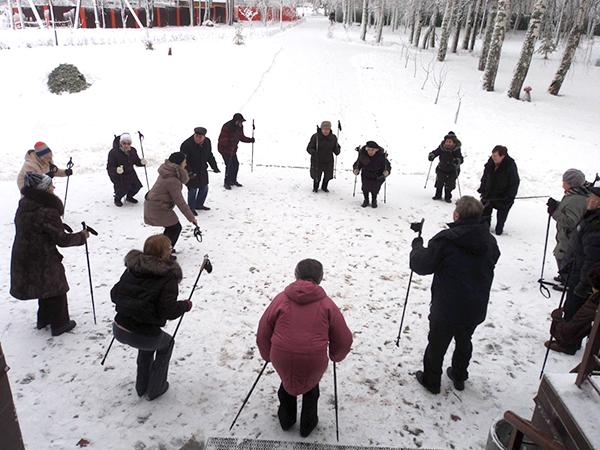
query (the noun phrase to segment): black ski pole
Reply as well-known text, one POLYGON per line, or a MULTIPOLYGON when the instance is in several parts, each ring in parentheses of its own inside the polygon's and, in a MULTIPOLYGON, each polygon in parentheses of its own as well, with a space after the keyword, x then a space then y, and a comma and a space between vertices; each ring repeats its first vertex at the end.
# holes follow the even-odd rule
POLYGON ((545 241, 543 255, 540 279, 538 280, 540 293, 546 298, 550 298, 551 296, 549 289, 545 286, 544 279, 545 262, 547 251, 550 224, 552 216, 549 213, 548 217, 545 237, 545 241))
POLYGON ((111 341, 101 362, 102 367, 103 366, 111 348, 114 342, 115 338, 114 336, 113 336, 111 341))
MULTIPOLYGON (((251 156, 251 171, 253 174, 253 168, 254 150, 254 140, 252 141, 251 156)), ((252 139, 254 139, 255 127, 255 123, 253 118, 252 123, 252 139)))
MULTIPOLYGON (((140 145, 140 149, 142 154, 142 158, 145 159, 144 151, 143 147, 143 143, 144 135, 139 131, 138 130, 138 134, 140 145)), ((146 164, 144 164, 145 178, 146 178, 147 188, 149 191, 149 184, 147 170, 146 164)))
POLYGON ((242 404, 229 429, 229 431, 231 431, 242 411, 249 399, 252 393, 263 373, 267 366, 269 362, 265 360, 265 362, 257 377, 242 404))
MULTIPOLYGON (((211 273, 213 269, 210 261, 208 255, 204 255, 204 258, 197 276, 189 296, 187 300, 191 300, 191 299, 199 281, 201 274, 205 269, 207 273, 211 273)), ((184 318, 185 313, 181 315, 175 330, 172 336, 170 345, 172 346, 174 342, 175 337, 182 322, 183 316, 184 318)))
POLYGON ((459 197, 462 197, 460 182, 459 177, 457 177, 457 185, 459 193, 459 197))
POLYGON ((387 183, 386 181, 388 180, 384 180, 384 204, 386 204, 387 191, 386 187, 387 189, 387 183))
MULTIPOLYGON (((65 196, 63 204, 63 210, 66 211, 67 198, 69 185, 70 175, 71 174, 67 175, 67 180, 66 185, 65 196)), ((66 167, 70 172, 74 164, 72 161, 72 157, 70 157, 66 167)))
MULTIPOLYGON (((97 324, 95 308, 94 296, 92 280, 91 269, 89 257, 89 252, 87 238, 85 241, 85 248, 87 264, 89 282, 92 307, 93 314, 94 324, 97 324)), ((83 229, 87 231, 95 236, 99 235, 92 227, 87 226, 85 222, 82 222, 83 229)))
POLYGON ((357 180, 357 176, 359 175, 355 175, 354 184, 353 193, 353 197, 355 197, 356 190, 357 180))
POLYGON ((432 167, 433 161, 433 159, 430 163, 429 169, 427 174, 426 183, 425 181, 424 189, 426 189, 428 182, 430 174, 431 169, 432 167))
MULTIPOLYGON (((413 270, 411 269, 405 300, 398 334, 396 342, 396 346, 399 347, 399 341, 401 337, 402 328, 405 316, 412 280, 413 274, 413 270)), ((411 229, 417 232, 419 238, 421 235, 424 222, 424 218, 422 218, 420 222, 411 223, 411 229)))
MULTIPOLYGON (((334 167, 333 178, 336 179, 337 165, 337 155, 338 157, 337 153, 334 157, 334 167)), ((339 144, 339 139, 341 135, 342 129, 342 127, 339 119, 337 124, 338 136, 338 146, 339 144)))
POLYGON ((319 169, 319 127, 317 124, 316 129, 317 129, 316 136, 316 159, 315 157, 316 165, 316 171, 315 175, 317 180, 317 189, 318 191, 318 186, 321 177, 319 169))
POLYGON ((336 363, 334 360, 333 364, 334 386, 334 401, 335 411, 336 433, 336 439, 339 443, 339 432, 338 411, 338 404, 337 383, 336 363))

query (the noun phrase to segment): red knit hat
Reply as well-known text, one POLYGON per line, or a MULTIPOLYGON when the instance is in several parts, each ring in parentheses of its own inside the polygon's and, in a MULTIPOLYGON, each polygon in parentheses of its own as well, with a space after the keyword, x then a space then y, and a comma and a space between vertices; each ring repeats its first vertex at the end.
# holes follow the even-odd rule
POLYGON ((46 154, 51 152, 51 149, 43 142, 39 141, 35 143, 34 148, 35 151, 37 156, 40 157, 46 154))

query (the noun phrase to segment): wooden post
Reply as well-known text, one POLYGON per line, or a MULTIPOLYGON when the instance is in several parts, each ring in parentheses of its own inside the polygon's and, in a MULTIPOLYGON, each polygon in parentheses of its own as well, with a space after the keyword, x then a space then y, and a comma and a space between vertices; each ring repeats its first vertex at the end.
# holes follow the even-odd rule
POLYGON ((2 440, 3 448, 14 450, 25 450, 11 391, 7 373, 9 369, 6 362, 1 345, 0 346, 0 430, 2 430, 2 440))

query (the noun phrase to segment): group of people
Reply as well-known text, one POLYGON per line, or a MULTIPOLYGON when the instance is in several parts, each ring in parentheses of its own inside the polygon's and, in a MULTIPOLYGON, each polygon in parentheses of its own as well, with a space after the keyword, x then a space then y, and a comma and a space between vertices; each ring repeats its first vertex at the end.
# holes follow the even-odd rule
MULTIPOLYGON (((208 166, 219 172, 205 127, 198 127, 158 169, 159 177, 144 198, 144 219, 147 224, 165 227, 164 233, 147 238, 142 250, 132 250, 125 256, 125 271, 110 292, 117 311, 112 328, 115 339, 138 350, 135 388, 138 395, 153 401, 169 389, 167 373, 175 339, 161 327, 191 310, 193 302, 177 300, 183 272, 172 253, 182 228, 174 211, 175 204, 189 221, 197 226, 196 215, 203 209, 208 190, 208 166), (188 186, 187 203, 182 194, 183 184, 188 186)), ((495 146, 485 167, 479 190, 481 200, 467 195, 457 199, 449 227, 435 235, 425 248, 422 238, 413 239, 409 266, 419 275, 433 274, 428 340, 423 359, 423 369, 416 372, 416 380, 432 394, 441 392, 444 356, 452 339, 455 343, 454 354, 446 373, 457 390, 464 390, 473 347, 472 338, 475 328, 485 320, 494 271, 501 252, 490 230, 491 211, 498 210, 495 232, 501 235, 508 212, 517 194, 519 178, 515 162, 503 146, 495 146)), ((294 281, 275 297, 259 320, 256 338, 261 357, 271 363, 281 378, 277 413, 281 427, 287 431, 297 422, 297 397, 303 395, 299 434, 307 437, 318 424, 319 382, 330 361, 341 362, 351 350, 352 335, 339 309, 320 286, 324 269, 319 260, 305 259, 296 264, 294 281)), ((16 232, 11 261, 11 295, 19 299, 38 299, 37 329, 49 326, 54 337, 71 330, 77 325, 69 317, 67 295, 69 288, 58 247, 84 245, 90 234, 86 229, 75 233, 66 231, 61 219, 65 207, 54 193, 53 176, 72 176, 72 169, 60 170, 54 165, 49 147, 40 141, 28 153, 17 181, 22 195, 15 219, 16 232)), ((548 199, 548 212, 557 222, 556 260, 567 297, 564 307, 552 313, 551 340, 545 344, 556 352, 575 353, 590 330, 598 305, 600 282, 600 189, 586 182, 583 172, 571 168, 563 174, 564 197, 559 201, 548 199)), ((116 207, 124 201, 137 204, 135 197, 141 186, 133 167, 146 165, 131 145, 131 135, 125 134, 116 137, 108 159, 107 169, 114 186, 116 207)), ((372 140, 358 150, 353 174, 361 175, 364 206, 377 207, 377 194, 392 170, 385 150, 372 140)), ((306 150, 311 156, 313 191, 328 191, 340 145, 326 120, 311 138, 306 150)), ((434 198, 450 202, 463 159, 460 140, 450 131, 428 159, 439 158, 434 198)), ((225 189, 241 185, 237 179, 237 146, 240 141, 253 142, 243 134, 243 116, 238 113, 223 126, 218 145, 225 164, 225 189)))

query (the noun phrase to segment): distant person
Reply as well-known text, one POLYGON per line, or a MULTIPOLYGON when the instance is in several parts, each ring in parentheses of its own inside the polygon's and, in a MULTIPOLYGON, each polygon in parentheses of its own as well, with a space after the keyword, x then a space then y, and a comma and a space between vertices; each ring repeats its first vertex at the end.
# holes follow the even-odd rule
POLYGON ((391 165, 387 158, 387 152, 374 141, 369 141, 361 149, 357 147, 358 157, 353 166, 353 172, 356 177, 361 173, 362 191, 364 200, 361 206, 364 208, 370 205, 374 208, 378 208, 377 197, 382 185, 390 174, 391 170, 391 165))
POLYGON ((59 169, 53 162, 53 154, 51 149, 44 143, 40 141, 35 143, 33 150, 28 150, 25 156, 25 161, 17 177, 17 183, 19 190, 22 190, 25 185, 25 177, 28 172, 47 175, 51 178, 58 177, 66 177, 72 175, 73 171, 69 168, 65 169, 59 169))
POLYGON ((433 199, 438 200, 442 198, 442 192, 444 189, 444 200, 449 204, 452 200, 452 192, 456 186, 456 181, 460 172, 460 166, 463 162, 461 150, 461 144, 454 132, 450 131, 444 138, 440 144, 436 149, 429 153, 428 157, 429 161, 433 161, 437 157, 439 157, 439 162, 436 168, 436 178, 435 185, 436 191, 433 199))
POLYGON ((513 158, 508 155, 508 149, 504 146, 498 145, 493 148, 491 156, 484 167, 484 171, 478 191, 481 195, 481 200, 484 206, 483 216, 487 218, 489 224, 491 224, 491 216, 494 209, 497 210, 496 224, 495 229, 496 235, 502 235, 507 217, 517 195, 520 182, 517 166, 513 158))
POLYGON ((114 189, 114 205, 118 207, 123 207, 123 196, 129 203, 136 204, 139 202, 134 197, 142 187, 141 183, 133 166, 144 167, 147 160, 139 158, 137 151, 132 145, 132 139, 129 133, 124 133, 119 136, 115 136, 112 149, 109 152, 106 168, 114 189))
POLYGON ((339 309, 320 286, 323 276, 323 266, 318 260, 306 259, 298 263, 295 270, 296 281, 286 287, 284 291, 276 296, 267 308, 260 320, 257 333, 257 342, 260 353, 263 359, 271 362, 281 379, 278 395, 279 401, 278 416, 282 430, 289 430, 297 421, 297 396, 303 395, 300 421, 300 435, 306 438, 314 429, 318 422, 318 399, 320 395, 319 383, 327 367, 329 358, 335 362, 341 362, 351 350, 352 335, 339 309))
POLYGON ((334 164, 334 155, 340 155, 340 147, 336 135, 331 132, 331 121, 323 121, 315 134, 312 135, 307 148, 307 152, 311 155, 310 174, 313 181, 313 192, 318 193, 321 177, 323 177, 321 189, 325 192, 329 192, 328 187, 329 181, 333 178, 334 164))
POLYGON ((336 15, 334 10, 332 10, 329 14, 329 20, 331 25, 334 25, 336 21, 336 15))
POLYGON ((218 151, 222 156, 226 167, 225 174, 224 185, 225 189, 230 190, 232 186, 242 187, 237 178, 239 167, 239 162, 237 156, 237 151, 239 142, 254 143, 255 141, 254 137, 248 137, 244 135, 243 126, 244 118, 241 113, 236 113, 231 120, 225 123, 222 128, 218 140, 218 151))
POLYGON ((451 365, 446 372, 457 390, 463 390, 472 353, 472 336, 477 326, 485 320, 495 266, 499 258, 500 254, 495 238, 490 234, 488 225, 482 217, 483 206, 479 200, 469 196, 463 196, 456 203, 453 220, 448 229, 440 232, 431 239, 425 249, 422 237, 415 238, 412 243, 412 250, 410 254, 410 268, 420 275, 434 274, 431 287, 432 297, 430 309, 428 343, 423 359, 423 370, 415 373, 419 383, 433 394, 438 394, 440 390, 444 356, 452 339, 456 342, 451 365))
POLYGON ((207 211, 211 209, 205 205, 209 187, 209 179, 207 167, 210 166, 214 173, 221 173, 212 152, 212 147, 211 140, 206 136, 207 130, 203 127, 195 127, 193 135, 186 139, 180 146, 180 151, 186 155, 187 167, 189 178, 187 185, 188 191, 188 206, 196 216, 198 210, 202 210, 207 211))

